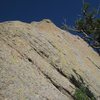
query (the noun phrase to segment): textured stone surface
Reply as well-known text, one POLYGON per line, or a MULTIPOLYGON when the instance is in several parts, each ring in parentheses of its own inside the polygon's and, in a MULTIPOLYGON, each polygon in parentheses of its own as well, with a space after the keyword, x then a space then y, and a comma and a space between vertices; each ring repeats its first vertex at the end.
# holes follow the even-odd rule
POLYGON ((73 35, 60 29, 53 24, 50 20, 45 19, 45 20, 38 22, 34 22, 30 23, 30 24, 18 21, 15 21, 0 23, 0 100, 73 100, 73 95, 75 91, 76 87, 69 80, 69 76, 74 75, 77 79, 77 76, 73 70, 74 70, 83 78, 85 83, 89 85, 89 89, 93 92, 98 99, 99 100, 100 92, 100 56, 89 47, 87 43, 83 41, 80 37, 76 36, 73 35))

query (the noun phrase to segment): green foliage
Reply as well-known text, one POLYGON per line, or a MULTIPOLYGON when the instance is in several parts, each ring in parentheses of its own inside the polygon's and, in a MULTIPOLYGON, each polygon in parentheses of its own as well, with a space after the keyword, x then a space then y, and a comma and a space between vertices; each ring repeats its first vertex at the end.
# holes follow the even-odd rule
POLYGON ((84 30, 84 20, 82 19, 80 19, 76 21, 76 27, 78 31, 79 29, 80 33, 83 28, 84 30))
POLYGON ((82 77, 74 70, 73 70, 76 75, 78 79, 76 79, 72 74, 71 77, 69 77, 70 82, 74 85, 75 85, 76 89, 74 95, 75 100, 96 100, 95 96, 94 95, 90 90, 89 88, 85 83, 82 77))
POLYGON ((83 10, 86 12, 89 8, 89 3, 85 3, 83 6, 83 10))
POLYGON ((99 19, 100 15, 100 9, 99 11, 100 6, 98 9, 90 9, 90 7, 89 3, 84 3, 83 1, 83 5, 80 18, 75 21, 75 26, 73 27, 71 27, 66 24, 66 20, 64 20, 64 22, 62 26, 61 27, 62 29, 68 31, 72 31, 80 33, 82 33, 82 35, 80 35, 89 45, 89 46, 93 47, 93 48, 100 56, 100 17, 99 19))
POLYGON ((89 98, 86 94, 85 92, 85 88, 81 89, 76 89, 75 94, 74 95, 76 100, 89 100, 89 98))
POLYGON ((85 85, 80 85, 80 88, 77 88, 74 95, 75 99, 76 100, 96 100, 95 97, 92 96, 91 98, 89 97, 86 91, 87 91, 87 87, 83 86, 85 85))
POLYGON ((91 34, 93 38, 93 40, 98 42, 100 46, 100 18, 98 18, 98 14, 100 14, 98 10, 94 9, 95 10, 91 10, 90 7, 88 3, 84 3, 82 10, 81 18, 78 19, 75 23, 75 27, 78 31, 79 32, 83 33, 84 31, 85 35, 90 35, 91 34))

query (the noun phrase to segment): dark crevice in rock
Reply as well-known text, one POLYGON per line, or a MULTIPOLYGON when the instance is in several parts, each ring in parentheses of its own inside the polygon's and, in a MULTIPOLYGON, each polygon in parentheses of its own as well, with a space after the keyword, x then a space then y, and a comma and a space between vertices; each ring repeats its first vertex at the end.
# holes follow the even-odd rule
POLYGON ((50 21, 46 20, 47 23, 50 23, 50 21))
POLYGON ((31 45, 32 49, 33 49, 35 49, 33 50, 37 52, 36 48, 33 48, 31 45))
POLYGON ((67 78, 67 77, 63 72, 63 71, 57 68, 55 68, 63 77, 67 78))
POLYGON ((50 56, 48 55, 44 52, 43 51, 39 51, 39 54, 41 54, 47 58, 50 56))
POLYGON ((39 52, 33 45, 31 41, 29 41, 31 45, 31 46, 39 55, 43 57, 43 56, 47 58, 49 57, 49 55, 45 53, 45 52, 40 50, 39 52))
POLYGON ((32 59, 28 58, 27 58, 29 62, 33 63, 31 62, 33 62, 32 59))
MULTIPOLYGON (((29 62, 34 63, 31 58, 30 58, 25 54, 22 53, 10 44, 5 41, 7 40, 2 39, 3 41, 7 43, 7 45, 13 49, 18 53, 21 55, 22 59, 25 59, 23 58, 28 59, 29 62)), ((36 51, 35 47, 34 50, 36 51)))
POLYGON ((89 57, 86 58, 95 66, 100 70, 100 67, 93 62, 89 57))
POLYGON ((17 52, 22 56, 23 59, 24 57, 25 56, 21 53, 19 52, 21 51, 19 51, 15 48, 9 43, 4 39, 0 37, 6 44, 17 52))
MULTIPOLYGON (((69 91, 61 86, 60 85, 58 85, 51 79, 51 77, 46 74, 38 66, 37 68, 39 69, 40 72, 46 77, 46 79, 48 79, 50 83, 51 82, 55 88, 56 87, 57 90, 59 90, 62 94, 67 95, 67 96, 70 95, 74 99, 74 96, 69 91)), ((29 60, 29 62, 31 62, 33 64, 34 64, 33 61, 30 58, 27 58, 29 60), (31 60, 31 61, 30 60, 31 60)), ((47 100, 49 100, 48 98, 47 100)))
POLYGON ((52 47, 58 50, 56 46, 50 41, 48 39, 48 41, 52 47))
POLYGON ((34 41, 35 43, 39 43, 35 40, 34 41))
POLYGON ((51 63, 50 63, 57 71, 58 73, 59 71, 59 75, 60 73, 63 77, 68 78, 63 72, 61 69, 57 68, 57 65, 55 65, 51 63))
MULTIPOLYGON (((41 51, 37 51, 37 49, 33 47, 33 43, 32 45, 31 41, 29 41, 31 45, 31 46, 39 55, 43 57, 43 55, 48 58, 50 56, 45 53, 46 52, 41 51)), ((20 53, 20 51, 19 51, 15 48, 9 44, 8 45, 19 53, 22 57, 23 58, 29 59, 28 60, 28 61, 34 64, 35 63, 31 60, 33 59, 28 58, 27 55, 20 53)), ((59 75, 60 73, 63 77, 68 78, 62 71, 61 69, 57 68, 57 65, 55 65, 51 63, 51 64, 57 71, 58 73, 59 71, 59 75)))
POLYGON ((46 52, 35 50, 37 49, 32 47, 36 52, 37 53, 42 57, 44 58, 44 57, 48 58, 50 56, 45 53, 46 52))
POLYGON ((43 72, 41 71, 46 78, 47 79, 53 84, 53 87, 54 85, 57 89, 58 90, 63 94, 66 95, 68 94, 69 95, 74 99, 74 97, 68 90, 61 86, 55 83, 51 78, 52 77, 50 77, 43 72))
MULTIPOLYGON (((66 95, 70 95, 74 100, 74 97, 68 90, 61 86, 56 84, 51 78, 51 77, 46 74, 38 67, 37 67, 42 74, 46 77, 47 80, 48 78, 49 82, 51 82, 53 85, 54 86, 58 89, 56 90, 59 90, 62 94, 66 95)), ((28 57, 29 63, 30 61, 33 65, 34 64, 32 60, 29 58, 28 57)))

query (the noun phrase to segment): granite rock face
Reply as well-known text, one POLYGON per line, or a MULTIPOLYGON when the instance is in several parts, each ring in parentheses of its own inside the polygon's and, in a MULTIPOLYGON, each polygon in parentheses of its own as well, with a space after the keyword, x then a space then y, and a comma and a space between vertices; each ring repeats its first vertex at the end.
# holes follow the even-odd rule
POLYGON ((74 76, 78 81, 79 79, 78 75, 79 76, 84 80, 84 83, 88 85, 89 89, 93 92, 97 99, 98 100, 100 100, 100 56, 90 47, 88 45, 84 40, 77 36, 75 36, 67 32, 60 29, 56 26, 49 20, 46 19, 39 22, 26 23, 18 21, 12 21, 0 23, 0 100, 73 100, 73 96, 77 87, 70 80, 70 76, 74 76))

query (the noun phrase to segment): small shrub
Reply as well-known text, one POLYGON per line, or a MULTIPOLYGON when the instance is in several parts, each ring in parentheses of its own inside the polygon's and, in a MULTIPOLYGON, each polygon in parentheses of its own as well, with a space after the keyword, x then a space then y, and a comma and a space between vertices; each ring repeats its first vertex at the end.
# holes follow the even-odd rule
POLYGON ((85 93, 80 89, 76 89, 74 96, 76 100, 89 100, 88 96, 85 94, 87 93, 85 93))
POLYGON ((81 85, 80 88, 77 88, 74 94, 75 100, 96 100, 96 98, 94 96, 90 97, 88 95, 86 91, 87 89, 87 87, 81 85))
POLYGON ((73 70, 76 75, 78 79, 75 78, 74 75, 71 75, 69 78, 70 82, 74 85, 76 85, 74 86, 78 89, 75 90, 74 96, 75 100, 96 100, 95 96, 94 95, 89 88, 85 83, 82 77, 74 70, 73 70))

